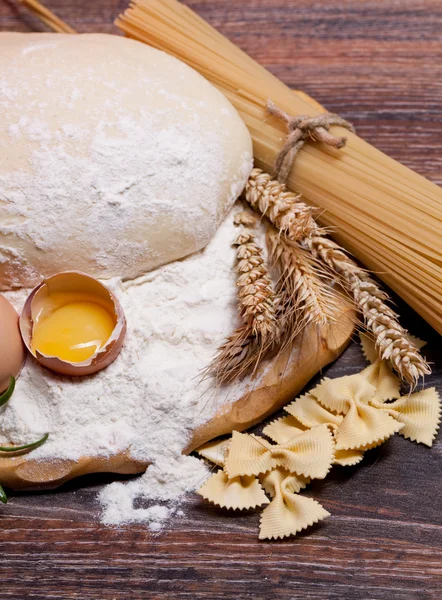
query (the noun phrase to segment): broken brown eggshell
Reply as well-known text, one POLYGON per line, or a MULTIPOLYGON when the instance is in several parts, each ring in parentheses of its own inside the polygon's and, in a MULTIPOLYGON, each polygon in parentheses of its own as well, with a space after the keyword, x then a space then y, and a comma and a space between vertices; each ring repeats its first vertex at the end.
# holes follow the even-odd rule
POLYGON ((19 327, 19 316, 15 309, 5 297, 0 295, 0 394, 4 392, 9 386, 11 381, 11 377, 18 378, 26 359, 26 350, 21 337, 19 327))
POLYGON ((120 352, 124 342, 127 326, 123 310, 116 296, 105 286, 95 279, 83 273, 75 271, 67 271, 52 276, 44 280, 32 291, 25 304, 20 319, 20 330, 24 343, 29 351, 39 363, 51 370, 64 375, 73 376, 81 376, 90 375, 105 368, 115 360, 120 352), (32 339, 33 327, 37 317, 51 311, 52 307, 50 297, 53 293, 80 294, 85 294, 94 302, 100 305, 114 315, 116 324, 114 329, 106 344, 91 357, 83 362, 71 362, 63 360, 55 356, 47 356, 32 349, 32 339))

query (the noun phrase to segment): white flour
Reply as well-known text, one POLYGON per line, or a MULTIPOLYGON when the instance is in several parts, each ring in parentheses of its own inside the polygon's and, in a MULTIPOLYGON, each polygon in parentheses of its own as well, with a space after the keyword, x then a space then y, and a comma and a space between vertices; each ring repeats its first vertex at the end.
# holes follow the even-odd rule
MULTIPOLYGON (((0 413, 0 442, 31 442, 47 431, 51 433, 48 442, 33 452, 32 457, 44 459, 58 458, 77 459, 83 456, 109 456, 128 449, 134 458, 152 463, 145 475, 127 484, 115 483, 104 489, 100 497, 105 522, 114 524, 138 521, 147 522, 154 531, 176 510, 179 497, 200 485, 207 474, 206 466, 196 458, 181 455, 195 428, 210 418, 222 404, 240 399, 248 385, 247 380, 216 392, 210 380, 199 384, 201 370, 208 365, 220 343, 238 324, 234 267, 235 251, 231 244, 236 232, 230 213, 206 249, 181 261, 171 263, 131 282, 112 281, 111 286, 120 299, 128 321, 128 335, 123 351, 115 362, 102 372, 90 377, 71 379, 50 373, 30 358, 17 384, 16 391, 9 403, 0 413), (154 502, 154 506, 144 507, 145 501, 154 502)), ((23 290, 5 294, 19 310, 27 293, 23 290)))

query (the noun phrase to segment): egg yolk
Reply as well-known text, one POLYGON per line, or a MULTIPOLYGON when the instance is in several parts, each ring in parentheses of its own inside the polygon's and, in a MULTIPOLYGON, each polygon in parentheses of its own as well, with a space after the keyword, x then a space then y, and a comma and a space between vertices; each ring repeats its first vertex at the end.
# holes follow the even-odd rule
POLYGON ((86 301, 76 301, 64 305, 57 308, 43 319, 33 325, 32 350, 37 351, 47 356, 53 356, 69 362, 83 362, 91 357, 106 344, 115 327, 115 318, 104 308, 98 304, 86 301))

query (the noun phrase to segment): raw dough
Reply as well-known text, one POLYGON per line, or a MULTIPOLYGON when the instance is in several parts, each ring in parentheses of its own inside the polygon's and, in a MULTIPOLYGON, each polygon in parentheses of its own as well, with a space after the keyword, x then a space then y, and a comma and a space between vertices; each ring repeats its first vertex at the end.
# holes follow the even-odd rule
POLYGON ((104 279, 116 276, 133 278, 160 265, 179 259, 204 247, 242 190, 252 165, 252 148, 249 133, 233 107, 211 84, 185 64, 166 54, 133 40, 103 34, 81 35, 1 33, 0 38, 0 270, 0 289, 34 286, 42 276, 65 270, 76 269, 104 279))

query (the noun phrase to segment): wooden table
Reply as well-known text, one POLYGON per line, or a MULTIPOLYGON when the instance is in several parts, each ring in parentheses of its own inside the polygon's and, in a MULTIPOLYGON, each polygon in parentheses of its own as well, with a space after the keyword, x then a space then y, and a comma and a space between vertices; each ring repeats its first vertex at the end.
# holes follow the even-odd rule
MULTIPOLYGON (((185 504, 185 517, 178 519, 159 537, 153 537, 142 525, 113 530, 98 524, 97 490, 110 477, 91 477, 68 485, 56 492, 37 495, 15 495, 5 508, 0 508, 0 597, 14 600, 78 599, 85 600, 190 599, 228 599, 429 600, 442 598, 441 441, 430 450, 397 437, 368 454, 360 467, 335 469, 325 481, 316 481, 307 491, 332 513, 332 517, 297 538, 278 543, 260 543, 257 539, 258 513, 234 514, 216 510, 190 495, 185 504)), ((288 84, 304 90, 332 110, 353 122, 362 136, 397 159, 442 185, 442 3, 438 0, 243 0, 192 0, 191 6, 288 84)), ((80 32, 115 32, 111 21, 126 6, 126 0, 47 0, 47 5, 80 32)), ((440 338, 401 305, 406 326, 429 341, 427 356, 433 363, 433 374, 427 381, 442 390, 442 354, 440 338)), ((0 0, 0 29, 20 31, 44 30, 38 22, 11 0, 0 0)), ((355 372, 365 363, 355 343, 326 373, 332 376, 355 372)))

